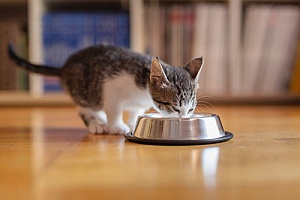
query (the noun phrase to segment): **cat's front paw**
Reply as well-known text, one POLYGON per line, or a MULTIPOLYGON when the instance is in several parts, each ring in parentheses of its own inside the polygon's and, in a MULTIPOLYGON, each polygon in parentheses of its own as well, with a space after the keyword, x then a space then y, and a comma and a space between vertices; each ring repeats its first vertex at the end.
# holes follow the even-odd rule
POLYGON ((88 127, 89 131, 92 133, 98 134, 109 133, 109 129, 107 125, 105 124, 98 123, 100 122, 95 119, 91 119, 93 120, 90 120, 88 127))
POLYGON ((124 124, 120 124, 109 127, 109 132, 112 134, 124 134, 130 132, 130 129, 126 124, 122 123, 124 124))

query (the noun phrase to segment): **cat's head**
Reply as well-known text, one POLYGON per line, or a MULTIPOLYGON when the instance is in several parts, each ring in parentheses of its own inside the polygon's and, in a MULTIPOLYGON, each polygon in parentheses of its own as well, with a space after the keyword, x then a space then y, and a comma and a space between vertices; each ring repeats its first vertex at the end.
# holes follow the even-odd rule
POLYGON ((197 104, 197 99, 196 95, 198 88, 198 81, 203 63, 203 57, 197 58, 192 61, 184 67, 175 67, 167 66, 166 64, 162 65, 158 58, 154 58, 152 62, 150 74, 150 79, 149 90, 151 95, 157 111, 168 117, 177 117, 182 118, 189 117, 193 114, 197 104))

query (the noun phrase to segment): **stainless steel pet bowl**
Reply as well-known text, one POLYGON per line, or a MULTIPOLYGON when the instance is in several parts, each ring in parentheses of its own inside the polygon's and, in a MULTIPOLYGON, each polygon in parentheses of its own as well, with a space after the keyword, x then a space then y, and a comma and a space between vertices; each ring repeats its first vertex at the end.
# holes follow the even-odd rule
POLYGON ((133 142, 143 143, 150 144, 185 145, 208 144, 227 141, 233 137, 232 133, 224 131, 221 121, 218 115, 209 113, 197 114, 192 115, 192 117, 179 119, 180 118, 163 118, 160 114, 156 113, 150 113, 140 116, 137 120, 136 125, 133 131, 129 133, 125 134, 125 138, 133 142))

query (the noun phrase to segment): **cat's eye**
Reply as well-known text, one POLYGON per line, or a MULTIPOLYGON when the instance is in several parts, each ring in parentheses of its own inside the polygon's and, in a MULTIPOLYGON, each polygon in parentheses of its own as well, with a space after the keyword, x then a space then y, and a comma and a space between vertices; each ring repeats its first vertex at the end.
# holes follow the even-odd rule
POLYGON ((156 102, 156 103, 166 105, 170 105, 170 103, 166 102, 164 102, 152 99, 156 102))
POLYGON ((180 110, 176 109, 178 108, 172 107, 174 111, 180 113, 180 110))
POLYGON ((187 112, 189 113, 193 111, 195 109, 191 109, 187 112))

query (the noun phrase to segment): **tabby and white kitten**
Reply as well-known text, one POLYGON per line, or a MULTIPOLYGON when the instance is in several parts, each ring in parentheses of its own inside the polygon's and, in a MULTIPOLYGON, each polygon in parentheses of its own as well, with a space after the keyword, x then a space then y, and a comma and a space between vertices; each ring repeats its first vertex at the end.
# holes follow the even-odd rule
POLYGON ((8 51, 12 60, 22 67, 31 72, 38 73, 44 75, 60 77, 61 82, 64 88, 71 96, 78 107, 80 116, 91 133, 101 133, 122 134, 131 131, 139 114, 140 115, 153 106, 159 112, 168 117, 177 117, 184 118, 192 115, 196 107, 197 102, 196 95, 198 87, 198 81, 203 62, 203 58, 196 58, 187 65, 183 67, 172 67, 156 58, 130 51, 130 50, 109 45, 97 45, 82 50, 70 56, 62 68, 57 68, 46 66, 32 64, 16 55, 11 46, 9 46, 8 51), (126 125, 123 121, 122 113, 125 110, 129 111, 129 119, 126 125))

